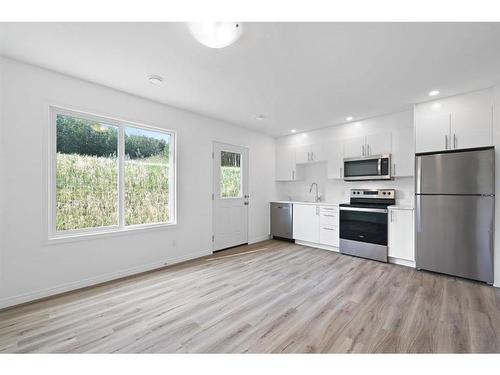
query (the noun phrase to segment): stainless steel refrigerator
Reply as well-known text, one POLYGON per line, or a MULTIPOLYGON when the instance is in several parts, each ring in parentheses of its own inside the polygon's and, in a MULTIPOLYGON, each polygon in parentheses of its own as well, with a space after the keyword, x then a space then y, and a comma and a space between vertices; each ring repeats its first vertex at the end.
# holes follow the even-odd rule
POLYGON ((416 265, 418 269, 428 270, 486 282, 493 283, 494 195, 495 191, 494 178, 494 148, 482 148, 468 150, 416 155, 415 200, 416 248, 416 265))

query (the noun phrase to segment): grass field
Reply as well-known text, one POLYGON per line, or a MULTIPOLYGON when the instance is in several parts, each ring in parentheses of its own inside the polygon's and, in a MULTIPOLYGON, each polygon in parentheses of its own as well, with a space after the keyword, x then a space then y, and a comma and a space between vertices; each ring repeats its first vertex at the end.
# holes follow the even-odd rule
MULTIPOLYGON (((65 230, 118 225, 118 170, 116 157, 100 157, 72 154, 57 153, 57 177, 56 196, 57 200, 56 221, 56 230, 65 230)), ((165 222, 169 220, 168 213, 169 194, 168 189, 168 163, 160 157, 151 157, 147 158, 125 161, 125 225, 165 222)))
MULTIPOLYGON (((57 153, 56 212, 56 227, 57 231, 118 225, 118 161, 116 157, 102 157, 57 153)), ((169 164, 162 156, 154 156, 142 159, 125 160, 125 225, 165 222, 169 220, 168 212, 169 196, 169 164)), ((222 167, 221 174, 221 197, 239 196, 240 188, 240 168, 234 167, 222 167)))

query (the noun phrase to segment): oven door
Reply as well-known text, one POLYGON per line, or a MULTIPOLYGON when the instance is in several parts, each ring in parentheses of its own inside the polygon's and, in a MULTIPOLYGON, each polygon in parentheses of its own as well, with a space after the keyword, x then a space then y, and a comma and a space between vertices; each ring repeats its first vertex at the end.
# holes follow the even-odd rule
POLYGON ((380 156, 365 158, 348 158, 344 159, 344 180, 349 181, 370 180, 391 179, 390 170, 390 155, 380 155, 380 156))
POLYGON ((388 230, 388 218, 387 209, 370 208, 344 207, 340 206, 340 238, 342 239, 368 243, 387 246, 388 230))

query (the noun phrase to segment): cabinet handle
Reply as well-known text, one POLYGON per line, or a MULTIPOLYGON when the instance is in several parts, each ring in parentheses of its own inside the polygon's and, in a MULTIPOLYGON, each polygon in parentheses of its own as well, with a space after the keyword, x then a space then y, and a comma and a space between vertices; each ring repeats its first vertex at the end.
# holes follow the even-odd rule
POLYGON ((368 143, 366 146, 366 153, 368 157, 370 154, 370 147, 368 143))
POLYGON ((394 212, 395 211, 391 210, 390 221, 392 224, 393 220, 393 216, 394 212))
POLYGON ((295 180, 295 171, 292 171, 292 180, 295 180))
POLYGON ((453 146, 456 150, 457 146, 457 138, 455 132, 453 135, 453 140, 454 146, 453 146))
POLYGON ((314 157, 313 152, 309 153, 311 154, 311 159, 309 160, 314 161, 314 157))
POLYGON ((320 207, 316 206, 316 215, 319 215, 319 208, 320 207))
POLYGON ((340 178, 343 178, 343 169, 344 168, 340 167, 340 178))
POLYGON ((448 147, 448 137, 449 136, 445 135, 445 148, 447 151, 448 147))
POLYGON ((334 229, 332 228, 323 227, 323 228, 321 229, 326 230, 334 231, 334 229))
POLYGON ((328 217, 335 217, 335 215, 327 214, 323 214, 323 216, 328 217))
POLYGON ((394 162, 393 167, 393 176, 396 176, 396 165, 394 162))
POLYGON ((362 145, 362 156, 365 156, 365 145, 362 145))

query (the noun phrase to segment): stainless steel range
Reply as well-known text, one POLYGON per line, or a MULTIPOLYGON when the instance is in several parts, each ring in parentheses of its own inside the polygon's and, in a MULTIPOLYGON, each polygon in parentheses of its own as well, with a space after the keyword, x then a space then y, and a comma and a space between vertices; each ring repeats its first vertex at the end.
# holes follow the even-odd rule
POLYGON ((388 206, 395 204, 395 190, 391 189, 352 189, 350 196, 350 203, 340 204, 340 252, 346 254, 387 262, 388 256, 388 249, 387 245, 388 237, 388 206))

